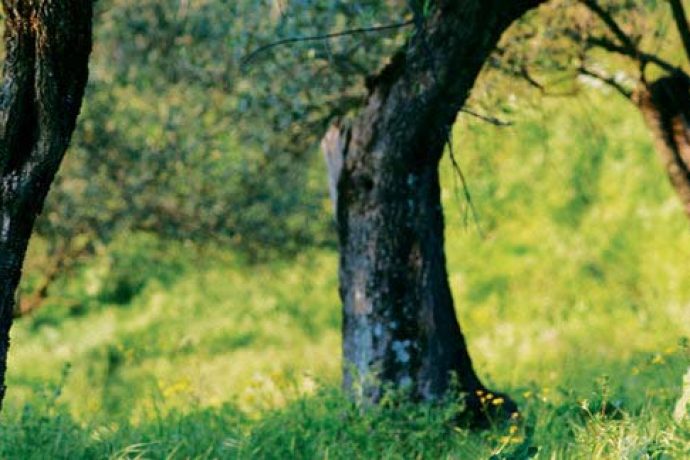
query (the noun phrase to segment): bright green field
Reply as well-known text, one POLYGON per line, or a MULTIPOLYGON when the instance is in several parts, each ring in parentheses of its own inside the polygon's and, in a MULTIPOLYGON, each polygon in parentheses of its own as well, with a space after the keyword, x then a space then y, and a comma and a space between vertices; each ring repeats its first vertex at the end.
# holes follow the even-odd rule
POLYGON ((546 108, 519 114, 515 127, 498 128, 463 119, 455 131, 455 149, 469 181, 479 216, 481 235, 465 212, 448 165, 444 165, 449 271, 458 311, 478 371, 490 384, 515 396, 524 412, 523 423, 474 434, 449 423, 456 405, 450 402, 442 407, 414 407, 394 399, 382 408, 353 407, 338 392, 340 356, 336 253, 308 251, 295 260, 252 266, 219 249, 200 252, 184 246, 169 247, 144 235, 132 235, 107 250, 83 272, 57 286, 49 306, 33 317, 19 321, 13 332, 8 399, 0 427, 0 458, 489 458, 521 459, 536 451, 537 458, 690 458, 690 423, 678 424, 671 417, 690 358, 686 337, 690 337, 690 234, 688 224, 659 164, 637 112, 611 95, 547 101, 546 108))

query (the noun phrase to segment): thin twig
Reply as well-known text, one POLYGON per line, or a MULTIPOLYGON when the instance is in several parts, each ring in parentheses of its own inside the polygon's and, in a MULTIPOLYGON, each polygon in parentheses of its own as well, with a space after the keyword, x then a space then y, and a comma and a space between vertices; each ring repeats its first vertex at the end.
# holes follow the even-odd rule
POLYGON ((462 108, 461 112, 491 124, 495 126, 503 127, 512 126, 514 122, 502 120, 491 116, 483 115, 466 108, 462 108))
POLYGON ((578 70, 580 74, 593 78, 604 83, 615 90, 627 99, 632 101, 633 92, 624 86, 613 77, 601 74, 592 70, 588 68, 584 66, 580 66, 578 70))
POLYGON ((616 44, 604 37, 590 37, 586 40, 588 45, 598 47, 610 52, 621 54, 634 59, 642 63, 652 63, 664 70, 668 72, 674 72, 679 69, 670 63, 655 55, 639 51, 632 53, 625 47, 616 44))
POLYGON ((528 84, 538 89, 541 93, 545 93, 546 91, 545 87, 532 76, 526 64, 523 64, 520 69, 520 70, 517 74, 525 80, 526 80, 528 84))
POLYGON ((639 54, 639 50, 633 41, 623 30, 610 13, 603 8, 596 0, 582 0, 580 1, 599 17, 607 26, 620 42, 630 55, 635 55, 639 54))
POLYGON ((478 213, 474 204, 466 178, 455 156, 452 140, 452 132, 450 132, 447 137, 446 141, 448 146, 451 163, 454 170, 461 183, 465 199, 469 208, 478 233, 481 238, 484 238, 484 234, 479 221, 478 213))
MULTIPOLYGON (((569 97, 573 96, 577 93, 577 89, 557 92, 550 91, 547 87, 560 83, 564 78, 543 84, 536 79, 529 71, 528 65, 522 65, 518 71, 499 64, 494 66, 495 69, 511 77, 517 78, 524 81, 529 86, 539 91, 540 95, 544 97, 554 98, 563 97, 569 97)), ((559 70, 566 70, 564 68, 559 70)))
POLYGON ((333 33, 313 36, 293 37, 281 40, 262 46, 251 52, 242 60, 241 65, 244 66, 253 60, 256 56, 273 48, 290 44, 305 42, 329 40, 335 38, 360 34, 374 33, 402 28, 410 26, 414 24, 414 20, 409 20, 404 22, 382 26, 352 29, 337 32, 333 33))

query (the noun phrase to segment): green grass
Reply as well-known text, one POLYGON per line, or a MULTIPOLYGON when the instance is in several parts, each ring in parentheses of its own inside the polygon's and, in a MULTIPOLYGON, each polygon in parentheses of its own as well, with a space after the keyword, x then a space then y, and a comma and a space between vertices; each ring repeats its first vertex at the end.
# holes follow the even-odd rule
POLYGON ((479 373, 493 386, 514 395, 525 413, 521 422, 477 433, 454 427, 452 420, 459 403, 450 401, 436 407, 411 405, 393 396, 383 407, 361 408, 345 400, 338 390, 340 369, 339 306, 337 294, 337 254, 326 251, 307 251, 296 259, 250 266, 220 248, 199 253, 183 245, 164 245, 145 235, 132 235, 112 246, 84 271, 59 284, 60 295, 34 317, 19 321, 13 332, 8 396, 0 427, 0 458, 490 458, 595 458, 689 458, 690 422, 676 423, 671 417, 690 358, 687 339, 690 335, 690 235, 687 222, 651 146, 650 138, 636 113, 609 95, 593 98, 550 102, 545 108, 525 113, 515 127, 501 129, 462 119, 455 130, 455 149, 473 192, 481 233, 467 216, 448 165, 444 166, 449 271, 458 313, 479 373))

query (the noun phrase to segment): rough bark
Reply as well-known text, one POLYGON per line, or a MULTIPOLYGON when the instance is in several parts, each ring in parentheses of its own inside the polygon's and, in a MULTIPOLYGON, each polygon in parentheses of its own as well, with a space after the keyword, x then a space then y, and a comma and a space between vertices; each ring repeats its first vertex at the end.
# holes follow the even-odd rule
POLYGON ((92 0, 2 0, 5 14, 5 41, 6 57, 3 70, 3 82, 0 104, 0 408, 5 394, 5 374, 16 292, 27 247, 36 217, 41 211, 45 197, 60 164, 75 126, 88 76, 88 58, 91 46, 92 0))
MULTIPOLYGON (((507 27, 540 1, 450 0, 437 2, 409 42, 378 75, 368 79, 369 95, 364 107, 354 119, 334 125, 324 140, 327 158, 336 150, 343 160, 329 162, 343 167, 330 173, 338 178, 336 207, 340 247, 340 293, 343 305, 344 388, 364 400, 377 402, 388 387, 408 390, 415 398, 435 401, 446 394, 455 375, 461 391, 468 393, 467 403, 477 412, 482 404, 479 395, 487 391, 475 373, 455 313, 447 276, 444 249, 444 219, 441 205, 438 167, 452 126, 488 56, 507 27)), ((511 411, 516 407, 504 397, 504 408, 511 411)))
POLYGON ((637 92, 634 99, 655 139, 656 149, 666 170, 671 183, 680 199, 686 213, 690 218, 690 78, 681 72, 663 77, 650 84, 643 85, 637 92))

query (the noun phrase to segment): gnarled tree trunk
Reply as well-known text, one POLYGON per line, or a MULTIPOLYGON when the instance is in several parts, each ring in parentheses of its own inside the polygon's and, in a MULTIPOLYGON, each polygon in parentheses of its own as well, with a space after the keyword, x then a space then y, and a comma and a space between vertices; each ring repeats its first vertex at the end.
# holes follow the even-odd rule
POLYGON ((2 0, 6 17, 5 32, 6 55, 0 109, 0 408, 5 394, 5 377, 10 329, 12 322, 16 292, 27 247, 36 217, 40 212, 46 195, 67 148, 79 112, 88 74, 88 62, 91 46, 92 0, 2 0))
MULTIPOLYGON (((337 188, 336 206, 340 246, 340 292, 343 303, 344 388, 365 400, 377 402, 387 388, 408 389, 414 397, 425 400, 435 400, 445 395, 455 375, 471 409, 479 413, 481 393, 486 390, 475 373, 455 313, 447 276, 444 249, 444 220, 441 204, 438 167, 452 126, 485 61, 506 28, 539 1, 463 0, 436 1, 410 41, 379 74, 368 81, 370 92, 365 106, 353 120, 334 124, 324 140, 324 148, 337 188)), ((516 407, 504 397, 504 408, 512 412, 516 407)))
POLYGON ((686 213, 690 218, 690 79, 685 73, 679 72, 660 78, 652 83, 641 87, 637 92, 634 99, 655 139, 656 149, 662 161, 672 185, 679 197, 686 213))

